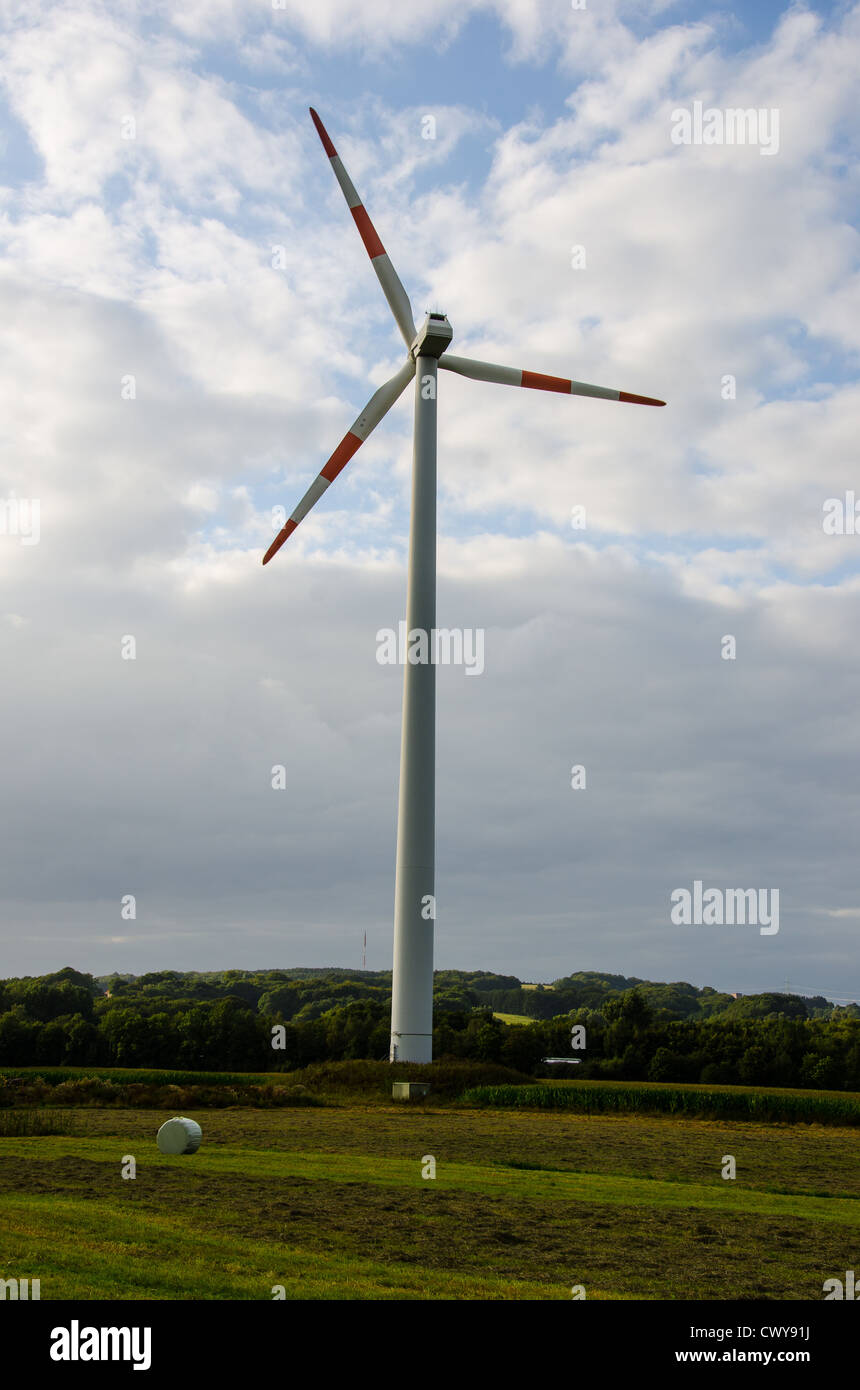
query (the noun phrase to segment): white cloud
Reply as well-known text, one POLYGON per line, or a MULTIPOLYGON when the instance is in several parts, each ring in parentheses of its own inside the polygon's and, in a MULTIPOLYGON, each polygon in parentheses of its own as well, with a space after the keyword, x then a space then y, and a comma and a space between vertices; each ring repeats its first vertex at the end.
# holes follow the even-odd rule
POLYGON ((160 180, 173 195, 235 212, 243 188, 260 190, 279 180, 282 187, 296 175, 295 142, 290 132, 277 135, 255 127, 231 99, 227 85, 213 74, 202 77, 187 69, 184 60, 191 55, 173 45, 144 40, 128 26, 100 10, 55 11, 45 22, 13 30, 2 43, 3 83, 13 114, 22 122, 45 166, 45 179, 37 201, 43 206, 48 199, 64 204, 103 193, 108 180, 118 176, 133 182, 141 176, 160 180))
POLYGON ((0 377, 4 489, 42 500, 42 540, 29 550, 0 536, 0 567, 9 605, 0 632, 11 707, 0 750, 16 818, 6 842, 12 929, 43 919, 19 968, 56 967, 55 943, 86 939, 96 969, 114 964, 109 944, 123 944, 129 966, 336 958, 367 923, 387 959, 401 679, 374 662, 374 633, 402 617, 410 453, 408 393, 269 569, 259 566, 276 503, 290 509, 403 349, 297 92, 254 88, 254 72, 303 81, 319 57, 452 43, 469 16, 497 17, 511 66, 546 61, 587 77, 562 105, 518 123, 450 96, 436 107, 437 141, 420 139, 421 105, 394 106, 367 81, 359 98, 323 87, 324 115, 419 311, 432 299, 452 315, 456 351, 668 398, 663 412, 494 387, 440 374, 439 622, 486 628, 486 673, 479 682, 440 672, 440 960, 510 969, 590 967, 768 985, 776 967, 757 940, 727 963, 723 943, 673 936, 665 909, 670 888, 700 875, 780 885, 798 960, 846 960, 852 944, 842 900, 853 844, 845 768, 856 753, 856 538, 824 536, 821 503, 855 485, 857 247, 844 168, 860 33, 854 13, 834 29, 796 12, 757 50, 724 50, 714 26, 671 24, 639 42, 624 24, 632 9, 500 2, 418 11, 394 3, 238 8, 206 0, 140 28, 137 7, 23 9, 4 40, 6 93, 45 170, 3 194, 0 377), (698 98, 720 105, 778 105, 783 115, 781 152, 672 146, 671 107, 698 98), (251 77, 227 80, 207 47, 231 41, 251 77), (140 889, 138 931, 116 938, 120 894, 140 889), (575 760, 590 767, 587 799, 575 801, 567 771, 575 760), (738 661, 721 661, 721 635, 737 629, 738 661), (276 761, 289 767, 281 801, 267 777, 276 761), (467 155, 482 143, 491 161, 486 179, 467 155), (586 532, 569 528, 572 505, 587 506, 586 532), (125 633, 139 640, 135 663, 119 656, 125 633), (122 140, 119 121, 133 112, 136 140, 122 140), (571 268, 571 245, 582 243, 588 268, 571 268), (736 377, 737 399, 721 398, 724 375, 736 377), (135 400, 120 397, 124 375, 135 375, 135 400))

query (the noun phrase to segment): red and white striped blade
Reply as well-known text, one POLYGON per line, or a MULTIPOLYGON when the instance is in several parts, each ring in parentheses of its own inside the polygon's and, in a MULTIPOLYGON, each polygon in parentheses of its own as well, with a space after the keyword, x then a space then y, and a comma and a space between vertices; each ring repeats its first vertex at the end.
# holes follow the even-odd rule
POLYGON ((651 406, 665 406, 665 402, 658 399, 590 384, 456 356, 446 353, 439 360, 439 366, 464 376, 478 380, 521 387, 651 406))
POLYGON ((308 109, 339 184, 387 300, 406 344, 409 348, 417 334, 409 299, 371 220, 356 191, 319 116, 313 108, 308 109))
POLYGON ((264 555, 262 564, 268 563, 327 489, 400 396, 415 374, 415 362, 410 358, 395 376, 378 389, 345 435, 264 555))

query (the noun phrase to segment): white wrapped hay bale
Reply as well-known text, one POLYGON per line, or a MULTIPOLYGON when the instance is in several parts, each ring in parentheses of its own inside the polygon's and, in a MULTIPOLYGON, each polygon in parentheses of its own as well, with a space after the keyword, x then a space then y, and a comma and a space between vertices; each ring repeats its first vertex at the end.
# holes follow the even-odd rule
POLYGON ((165 1154, 176 1155, 193 1154, 198 1150, 202 1137, 202 1129, 194 1120, 183 1117, 175 1117, 164 1123, 157 1132, 157 1144, 160 1151, 165 1154))

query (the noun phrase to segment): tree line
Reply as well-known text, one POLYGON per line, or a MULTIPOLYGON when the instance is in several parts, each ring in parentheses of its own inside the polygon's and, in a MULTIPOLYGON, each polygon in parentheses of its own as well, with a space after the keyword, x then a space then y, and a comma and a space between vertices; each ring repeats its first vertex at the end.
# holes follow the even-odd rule
MULTIPOLYGON (((554 988, 524 989, 519 979, 485 972, 439 971, 434 980, 434 1058, 501 1063, 530 1074, 552 1074, 546 1057, 577 1057, 580 1065, 563 1067, 563 1075, 625 1079, 860 1090, 860 1011, 855 1006, 839 1009, 823 999, 774 994, 733 998, 684 984, 667 985, 586 971, 557 981, 554 988), (536 997, 529 1025, 504 1023, 495 1013, 524 1013, 498 1004, 536 997)), ((139 977, 115 976, 95 978, 69 967, 50 975, 0 981, 0 1066, 106 1066, 248 1071, 292 1070, 316 1061, 388 1058, 391 972, 353 972, 326 968, 272 971, 159 972, 139 977)))

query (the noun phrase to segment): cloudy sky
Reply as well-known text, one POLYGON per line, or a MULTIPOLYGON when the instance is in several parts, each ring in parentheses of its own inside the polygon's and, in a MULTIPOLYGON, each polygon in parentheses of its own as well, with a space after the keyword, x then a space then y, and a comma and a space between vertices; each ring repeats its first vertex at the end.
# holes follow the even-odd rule
POLYGON ((1 686, 0 973, 360 964, 365 930, 370 968, 390 967, 402 668, 377 663, 377 632, 404 617, 413 392, 409 390, 269 567, 259 564, 267 544, 376 387, 398 369, 405 351, 307 113, 318 108, 421 316, 437 306, 450 314, 457 352, 663 398, 661 411, 439 377, 439 625, 484 630, 485 671, 438 670, 437 966, 496 969, 536 980, 587 968, 749 991, 774 987, 858 998, 859 584, 851 489, 860 497, 857 93, 860 5, 533 0, 364 1, 4 2, 0 52, 0 636, 1 686), (779 889, 779 928, 673 924, 669 895, 699 880, 707 887, 779 889), (677 112, 760 111, 755 141, 681 144, 677 112))

